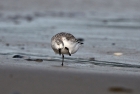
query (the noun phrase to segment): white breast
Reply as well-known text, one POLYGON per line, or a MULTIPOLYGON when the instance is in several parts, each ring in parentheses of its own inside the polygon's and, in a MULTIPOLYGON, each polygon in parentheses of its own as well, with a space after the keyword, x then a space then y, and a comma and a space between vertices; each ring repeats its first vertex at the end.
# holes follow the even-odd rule
POLYGON ((69 52, 72 54, 74 54, 76 51, 77 53, 77 51, 81 45, 80 44, 76 42, 73 42, 65 40, 62 42, 64 43, 64 47, 65 47, 69 48, 69 52))

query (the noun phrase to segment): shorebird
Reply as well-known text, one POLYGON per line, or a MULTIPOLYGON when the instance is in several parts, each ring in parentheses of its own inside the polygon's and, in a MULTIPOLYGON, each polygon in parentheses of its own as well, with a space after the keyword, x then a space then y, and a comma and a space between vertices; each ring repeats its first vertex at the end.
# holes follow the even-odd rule
POLYGON ((72 34, 64 32, 60 32, 62 33, 59 33, 55 35, 51 38, 51 46, 55 53, 61 55, 62 55, 62 64, 61 64, 63 67, 64 58, 64 54, 66 54, 70 56, 72 55, 70 54, 73 54, 77 52, 77 51, 83 43, 77 40, 72 34))

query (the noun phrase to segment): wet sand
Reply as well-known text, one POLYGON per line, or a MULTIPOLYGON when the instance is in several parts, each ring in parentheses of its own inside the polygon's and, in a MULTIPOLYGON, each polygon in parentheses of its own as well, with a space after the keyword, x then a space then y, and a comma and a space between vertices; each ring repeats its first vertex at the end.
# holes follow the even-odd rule
POLYGON ((139 78, 140 76, 132 74, 131 75, 127 74, 123 73, 125 74, 118 73, 120 74, 112 73, 107 73, 92 72, 80 70, 76 70, 72 68, 61 67, 57 68, 49 67, 51 68, 44 68, 36 66, 35 67, 29 66, 20 67, 15 65, 14 67, 12 66, 0 66, 3 67, 0 72, 1 74, 0 80, 1 88, 1 90, 0 88, 1 93, 8 94, 34 94, 42 93, 57 94, 65 93, 69 94, 73 93, 75 94, 79 93, 84 94, 94 94, 92 93, 98 94, 102 93, 107 94, 111 94, 115 93, 122 94, 139 94, 139 78))
POLYGON ((0 68, 0 92, 3 94, 71 94, 140 94, 140 68, 140 42, 140 33, 139 31, 140 27, 139 12, 140 6, 137 0, 130 1, 126 0, 118 0, 114 1, 110 0, 85 0, 81 1, 79 0, 75 1, 61 0, 57 1, 53 0, 20 0, 16 1, 12 0, 0 0, 0 68), (50 46, 50 40, 52 36, 59 32, 67 32, 72 33, 75 37, 80 39, 84 41, 84 46, 75 54, 70 57, 66 56, 63 68, 61 65, 61 56, 55 55, 53 51, 50 46))
POLYGON ((11 59, 9 55, 9 57, 5 56, 1 56, 0 71, 1 76, 0 77, 0 81, 1 87, 0 89, 1 93, 6 94, 37 94, 41 93, 42 94, 46 93, 53 94, 61 94, 65 93, 69 94, 73 93, 75 94, 79 93, 84 94, 94 94, 92 93, 98 94, 102 93, 107 94, 115 94, 113 93, 122 94, 139 94, 140 86, 139 88, 140 79, 139 81, 140 74, 139 69, 123 68, 99 66, 94 65, 89 67, 85 66, 70 66, 69 64, 65 64, 63 68, 60 64, 57 64, 62 62, 54 61, 47 61, 39 62, 31 61, 27 61, 23 59, 11 59))

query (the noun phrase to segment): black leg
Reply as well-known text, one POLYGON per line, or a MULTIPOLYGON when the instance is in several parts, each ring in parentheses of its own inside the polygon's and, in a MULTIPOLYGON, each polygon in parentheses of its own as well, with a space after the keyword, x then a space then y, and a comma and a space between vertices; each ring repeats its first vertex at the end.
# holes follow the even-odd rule
POLYGON ((61 65, 63 66, 64 59, 64 55, 62 53, 62 64, 61 65))
POLYGON ((70 57, 71 55, 69 51, 69 48, 65 47, 66 51, 67 49, 70 57))
POLYGON ((59 55, 61 55, 61 49, 59 49, 59 55))

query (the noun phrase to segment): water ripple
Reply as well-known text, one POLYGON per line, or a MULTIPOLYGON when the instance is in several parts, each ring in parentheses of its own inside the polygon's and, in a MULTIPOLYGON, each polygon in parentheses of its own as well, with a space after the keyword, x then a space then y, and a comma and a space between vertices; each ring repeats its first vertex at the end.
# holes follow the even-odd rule
MULTIPOLYGON (((82 64, 91 64, 100 66, 104 66, 117 67, 133 68, 140 68, 140 65, 132 64, 128 64, 116 62, 103 61, 97 60, 92 60, 89 58, 90 59, 84 58, 75 58, 65 57, 65 62, 69 62, 73 63, 71 62, 82 64)), ((45 61, 54 61, 61 62, 62 61, 61 57, 52 56, 46 55, 35 54, 23 53, 17 53, 13 52, 11 53, 0 53, 0 55, 13 55, 11 56, 16 55, 20 55, 26 57, 26 59, 30 59, 30 61, 34 61, 35 59, 39 60, 38 59, 40 60, 41 59, 45 61)))

